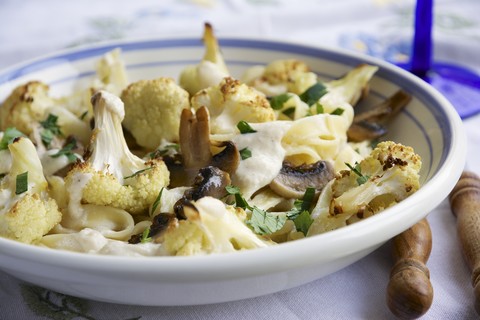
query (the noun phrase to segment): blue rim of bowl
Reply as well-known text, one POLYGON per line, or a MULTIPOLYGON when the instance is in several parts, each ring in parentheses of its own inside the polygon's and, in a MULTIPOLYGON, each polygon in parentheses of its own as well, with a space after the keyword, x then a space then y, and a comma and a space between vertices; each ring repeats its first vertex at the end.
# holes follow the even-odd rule
MULTIPOLYGON (((156 49, 180 48, 185 47, 204 47, 203 42, 197 38, 164 39, 121 42, 68 50, 62 53, 41 58, 10 68, 0 74, 0 85, 34 72, 60 64, 99 56, 116 48, 121 48, 122 52, 156 49)), ((242 48, 281 52, 325 59, 347 65, 355 66, 370 58, 367 56, 359 57, 322 48, 268 40, 236 39, 226 39, 219 39, 221 48, 242 48)), ((403 77, 403 81, 400 85, 408 92, 414 92, 418 99, 424 103, 432 114, 442 130, 443 150, 439 163, 443 163, 447 156, 448 151, 451 147, 450 141, 446 138, 452 135, 452 128, 443 109, 437 107, 438 101, 428 92, 409 79, 403 77)), ((376 76, 391 82, 398 78, 398 72, 404 72, 400 68, 390 65, 395 71, 381 66, 376 76)), ((419 127, 425 137, 431 155, 433 151, 432 143, 427 134, 426 129, 408 110, 403 110, 404 114, 419 127)), ((92 72, 87 72, 73 77, 78 78, 92 74, 92 72)), ((431 175, 432 162, 430 162, 427 177, 431 175)), ((248 64, 252 62, 234 61, 238 64, 248 64)), ((66 79, 58 79, 53 84, 68 80, 66 79)), ((372 63, 378 65, 380 61, 372 59, 372 63)), ((140 65, 133 65, 132 68, 140 65)))

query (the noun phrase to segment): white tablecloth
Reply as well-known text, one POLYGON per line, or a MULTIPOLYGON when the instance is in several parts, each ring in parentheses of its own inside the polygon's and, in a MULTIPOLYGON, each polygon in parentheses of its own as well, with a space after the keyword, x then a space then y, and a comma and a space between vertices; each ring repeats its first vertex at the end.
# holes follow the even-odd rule
MULTIPOLYGON (((411 46, 414 2, 403 0, 340 0, 334 1, 240 0, 168 0, 160 1, 148 0, 120 1, 0 0, 0 68, 63 48, 110 39, 181 35, 200 36, 204 21, 212 22, 218 36, 262 36, 299 41, 309 44, 335 46, 363 52, 394 62, 407 61, 411 46)), ((0 272, 0 319, 280 319, 394 319, 386 305, 385 294, 392 263, 389 243, 356 263, 340 271, 303 286, 259 298, 221 304, 185 307, 141 307, 100 303, 67 296, 29 285, 0 272)), ((423 319, 478 319, 473 307, 473 292, 470 280, 470 273, 463 259, 456 233, 455 220, 450 211, 448 202, 444 201, 428 217, 433 233, 433 249, 427 265, 430 270, 434 294, 433 304, 423 319)), ((444 0, 435 2, 435 60, 453 62, 480 73, 480 2, 476 0, 444 0)), ((464 120, 468 135, 468 152, 467 169, 479 173, 480 143, 480 114, 464 120)))

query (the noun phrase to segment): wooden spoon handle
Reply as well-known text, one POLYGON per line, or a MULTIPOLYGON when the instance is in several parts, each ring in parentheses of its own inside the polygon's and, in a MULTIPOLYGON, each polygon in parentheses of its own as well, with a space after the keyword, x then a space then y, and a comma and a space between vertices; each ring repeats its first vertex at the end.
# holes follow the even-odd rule
POLYGON ((432 246, 432 238, 430 226, 425 218, 412 227, 394 238, 392 242, 393 248, 393 256, 396 262, 390 273, 390 279, 387 289, 387 304, 392 313, 396 316, 402 319, 415 319, 425 314, 429 309, 432 303, 433 297, 433 289, 431 284, 429 271, 425 264, 429 257, 432 246))
POLYGON ((452 213, 457 217, 457 232, 464 256, 467 263, 472 272, 472 284, 474 288, 475 300, 475 308, 480 315, 480 178, 475 174, 471 172, 464 172, 449 196, 452 213))

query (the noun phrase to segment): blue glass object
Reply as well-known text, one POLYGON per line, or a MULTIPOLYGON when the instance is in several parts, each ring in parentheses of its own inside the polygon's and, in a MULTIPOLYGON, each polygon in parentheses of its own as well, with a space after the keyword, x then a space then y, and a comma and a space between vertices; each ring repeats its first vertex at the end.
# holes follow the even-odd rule
POLYGON ((432 39, 433 19, 433 0, 418 0, 416 5, 413 46, 410 63, 407 67, 409 71, 428 82, 443 94, 454 106, 462 118, 466 118, 474 115, 480 112, 480 75, 464 67, 457 65, 432 61, 432 55, 433 43, 432 39))

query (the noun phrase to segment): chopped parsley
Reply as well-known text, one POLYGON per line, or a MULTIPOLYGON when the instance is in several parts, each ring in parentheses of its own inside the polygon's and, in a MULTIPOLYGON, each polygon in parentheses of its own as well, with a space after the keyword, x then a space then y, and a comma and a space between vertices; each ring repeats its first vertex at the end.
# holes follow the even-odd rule
POLYGON ((290 95, 287 93, 283 93, 285 94, 282 94, 269 98, 270 106, 271 104, 272 109, 276 110, 280 110, 282 109, 284 104, 290 99, 290 95))
POLYGON ((289 220, 294 220, 304 211, 309 211, 310 208, 313 202, 315 195, 315 188, 309 187, 308 187, 305 192, 303 197, 302 200, 295 200, 294 204, 294 208, 287 212, 287 216, 289 220))
POLYGON ((296 108, 295 107, 292 107, 288 108, 281 112, 285 115, 291 118, 293 117, 294 113, 296 108))
POLYGON ((263 210, 255 206, 251 207, 242 195, 239 188, 235 186, 228 186, 224 189, 226 189, 227 193, 235 196, 235 206, 244 209, 249 209, 252 213, 250 219, 245 222, 251 227, 255 233, 262 235, 270 234, 275 232, 281 229, 285 223, 288 218, 284 215, 277 215, 263 210))
POLYGON ((342 108, 337 108, 330 113, 333 115, 342 115, 344 113, 344 109, 342 108))
POLYGON ((324 113, 324 109, 323 105, 317 102, 315 105, 316 110, 316 114, 322 114, 324 113))
POLYGON ((310 212, 305 210, 300 213, 293 221, 297 231, 299 231, 306 235, 310 227, 314 220, 311 217, 310 212))
POLYGON ((150 235, 150 227, 148 227, 143 231, 140 241, 140 243, 147 243, 152 241, 152 238, 148 235, 150 235))
POLYGON ((245 160, 251 157, 252 157, 252 153, 250 149, 247 147, 244 148, 240 150, 239 151, 240 155, 242 160, 245 160))
POLYGON ((304 92, 299 96, 301 100, 311 106, 318 102, 319 99, 328 92, 326 87, 322 84, 321 83, 317 83, 310 87, 304 92))
POLYGON ((239 130, 241 134, 252 133, 258 132, 252 128, 246 121, 242 120, 239 123, 238 121, 237 127, 239 130))
POLYGON ((255 206, 251 207, 243 196, 242 196, 239 188, 235 186, 227 186, 225 189, 229 195, 235 195, 235 206, 252 211, 250 219, 245 222, 251 227, 256 234, 265 235, 271 234, 281 229, 285 224, 287 220, 293 220, 297 231, 303 232, 306 235, 310 226, 313 222, 309 211, 315 196, 315 188, 307 188, 302 200, 296 200, 294 204, 294 208, 285 215, 281 214, 270 213, 255 206))
POLYGON ((365 183, 369 180, 370 176, 367 175, 363 175, 361 172, 361 168, 359 163, 355 163, 355 167, 347 163, 345 163, 348 168, 358 176, 356 180, 359 186, 365 183))
POLYGON ((239 207, 243 209, 251 209, 251 208, 247 202, 243 197, 240 192, 240 190, 238 187, 234 186, 226 186, 225 188, 228 194, 230 195, 234 195, 235 197, 235 203, 236 207, 239 207))
POLYGON ((310 208, 312 205, 315 195, 315 188, 308 187, 306 190, 302 199, 303 200, 295 200, 294 204, 294 208, 287 212, 287 218, 293 221, 297 230, 305 234, 306 235, 310 226, 314 222, 310 215, 310 208))
POLYGON ((2 138, 0 141, 0 150, 4 150, 8 149, 8 145, 13 142, 14 139, 20 137, 24 136, 25 135, 14 127, 10 127, 5 130, 2 138))
POLYGON ((16 187, 15 194, 18 195, 23 193, 27 191, 28 189, 28 171, 25 172, 20 174, 19 173, 16 177, 16 187))
POLYGON ((61 149, 55 154, 51 155, 51 157, 56 158, 61 156, 65 156, 68 158, 69 162, 75 162, 78 158, 78 156, 72 151, 77 148, 77 141, 74 139, 70 139, 70 141, 61 149))
POLYGON ((253 208, 251 218, 246 223, 253 228, 254 232, 258 234, 263 235, 271 234, 281 229, 284 225, 287 219, 286 215, 278 215, 270 213, 266 211, 262 210, 255 206, 253 208))
POLYGON ((79 118, 81 119, 79 120, 85 120, 83 119, 87 116, 88 112, 89 111, 86 111, 82 113, 79 118))
POLYGON ((63 136, 63 134, 60 128, 57 123, 58 117, 58 116, 51 114, 49 114, 46 120, 42 121, 40 121, 40 124, 43 128, 42 132, 40 133, 41 139, 45 146, 48 147, 52 141, 55 136, 63 136))

